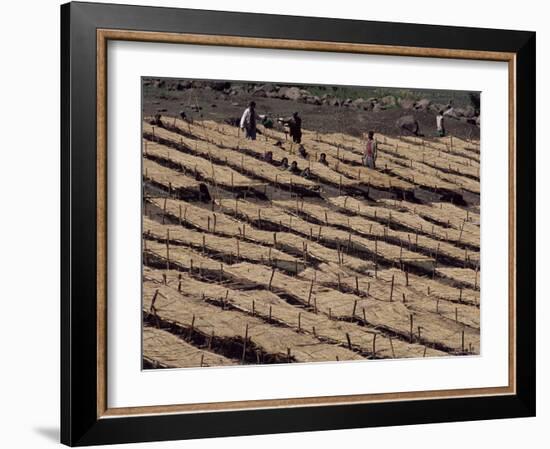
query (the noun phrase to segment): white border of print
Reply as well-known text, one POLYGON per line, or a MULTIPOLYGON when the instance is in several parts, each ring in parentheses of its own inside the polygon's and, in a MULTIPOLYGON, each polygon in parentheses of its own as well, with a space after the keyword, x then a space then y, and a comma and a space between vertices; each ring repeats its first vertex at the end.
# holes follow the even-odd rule
POLYGON ((504 62, 454 60, 297 51, 110 41, 108 45, 108 242, 108 369, 107 374, 108 408, 306 397, 503 386, 508 385, 508 283, 501 280, 508 278, 508 247, 501 244, 508 241, 508 143, 508 65, 504 62), (297 83, 468 90, 482 91, 481 182, 481 356, 475 357, 301 364, 141 371, 141 76, 224 79, 297 83))

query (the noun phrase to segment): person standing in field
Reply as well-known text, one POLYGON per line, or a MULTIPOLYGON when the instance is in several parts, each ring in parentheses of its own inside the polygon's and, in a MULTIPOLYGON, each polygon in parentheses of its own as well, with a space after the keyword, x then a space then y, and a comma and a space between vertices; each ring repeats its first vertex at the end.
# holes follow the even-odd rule
POLYGON ((374 139, 374 134, 373 130, 368 132, 368 137, 365 148, 363 159, 363 164, 370 168, 375 169, 375 163, 377 156, 377 143, 374 139))
POLYGON ((240 123, 240 128, 245 130, 245 134, 246 138, 252 140, 256 140, 256 130, 257 121, 263 119, 263 117, 257 114, 255 109, 256 105, 255 101, 251 101, 247 109, 243 113, 240 123))
POLYGON ((301 143, 302 132, 301 130, 302 120, 298 113, 299 112, 294 112, 291 117, 287 119, 281 120, 283 124, 289 126, 289 133, 292 138, 294 143, 301 143))
POLYGON ((445 136, 444 118, 443 111, 441 110, 437 113, 436 119, 437 133, 439 137, 441 137, 445 136))

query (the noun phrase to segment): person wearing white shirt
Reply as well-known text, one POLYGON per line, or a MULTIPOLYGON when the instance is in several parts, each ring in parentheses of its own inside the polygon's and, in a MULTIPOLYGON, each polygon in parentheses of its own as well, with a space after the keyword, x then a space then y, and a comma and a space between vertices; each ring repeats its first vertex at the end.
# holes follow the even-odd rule
POLYGON ((440 110, 437 115, 436 118, 437 133, 439 137, 441 137, 445 136, 444 119, 443 111, 440 110))
POLYGON ((245 130, 245 136, 247 139, 256 140, 256 125, 258 120, 262 120, 263 116, 258 115, 255 110, 256 105, 254 101, 251 101, 247 109, 243 113, 240 123, 240 128, 245 130))

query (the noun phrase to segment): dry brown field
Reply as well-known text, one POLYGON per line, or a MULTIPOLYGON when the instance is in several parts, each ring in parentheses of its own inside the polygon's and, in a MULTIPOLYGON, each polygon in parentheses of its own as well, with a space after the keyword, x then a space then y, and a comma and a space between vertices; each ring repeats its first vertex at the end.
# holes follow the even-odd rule
POLYGON ((478 355, 480 348, 480 291, 479 142, 452 137, 434 138, 376 135, 379 151, 376 170, 361 165, 362 139, 347 134, 304 131, 302 142, 308 156, 300 157, 297 146, 281 130, 259 128, 257 141, 246 140, 239 128, 208 120, 190 122, 164 116, 158 124, 145 116, 142 135, 143 171, 143 290, 143 367, 152 369, 261 364, 478 355), (279 166, 283 158, 299 163, 297 174, 279 166), (328 166, 317 162, 320 154, 325 152, 328 166))

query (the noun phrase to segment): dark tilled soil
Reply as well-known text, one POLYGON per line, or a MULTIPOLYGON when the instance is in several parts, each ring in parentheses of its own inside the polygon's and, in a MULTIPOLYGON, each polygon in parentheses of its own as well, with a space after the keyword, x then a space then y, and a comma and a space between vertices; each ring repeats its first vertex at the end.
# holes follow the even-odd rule
MULTIPOLYGON (((190 118, 222 121, 233 118, 239 118, 250 101, 254 100, 257 105, 256 109, 259 114, 268 114, 275 121, 277 117, 288 117, 295 111, 299 112, 303 120, 302 128, 322 132, 341 132, 357 136, 370 130, 392 136, 399 135, 400 131, 395 125, 396 120, 405 115, 414 115, 420 126, 421 133, 428 137, 436 136, 435 113, 430 112, 406 110, 396 107, 377 112, 360 110, 351 107, 324 105, 313 105, 296 101, 273 98, 260 98, 247 94, 229 95, 208 88, 191 88, 181 91, 173 91, 152 88, 146 90, 143 100, 143 110, 145 115, 152 115, 158 112, 165 116, 176 116, 183 110, 190 118), (200 112, 193 109, 194 104, 200 106, 200 112)), ((453 119, 447 118, 445 123, 448 133, 463 138, 479 139, 479 127, 453 119)))

